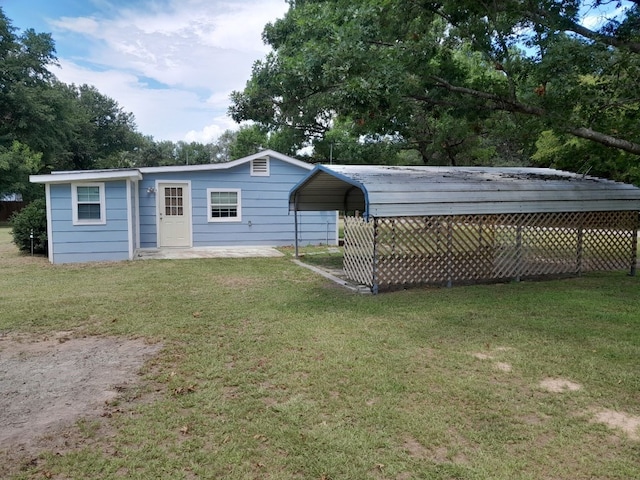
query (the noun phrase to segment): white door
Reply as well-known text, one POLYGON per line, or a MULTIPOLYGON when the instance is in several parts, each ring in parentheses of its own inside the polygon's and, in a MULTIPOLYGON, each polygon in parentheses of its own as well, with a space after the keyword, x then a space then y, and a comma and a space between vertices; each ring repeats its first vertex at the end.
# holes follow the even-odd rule
POLYGON ((159 183, 158 187, 159 205, 158 227, 159 233, 159 247, 191 247, 191 241, 190 191, 188 183, 159 183))

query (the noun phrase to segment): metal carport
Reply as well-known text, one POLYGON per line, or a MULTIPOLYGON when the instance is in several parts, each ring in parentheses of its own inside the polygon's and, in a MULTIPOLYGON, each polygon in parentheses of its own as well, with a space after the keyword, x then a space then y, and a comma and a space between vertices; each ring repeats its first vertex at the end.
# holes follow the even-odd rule
POLYGON ((371 287, 372 291, 421 284, 453 284, 576 274, 592 270, 628 270, 635 275, 638 223, 640 208, 640 189, 634 186, 580 174, 542 168, 448 167, 408 167, 353 165, 318 165, 291 190, 289 199, 291 211, 322 210, 340 210, 345 212, 345 235, 344 268, 348 278, 371 287))

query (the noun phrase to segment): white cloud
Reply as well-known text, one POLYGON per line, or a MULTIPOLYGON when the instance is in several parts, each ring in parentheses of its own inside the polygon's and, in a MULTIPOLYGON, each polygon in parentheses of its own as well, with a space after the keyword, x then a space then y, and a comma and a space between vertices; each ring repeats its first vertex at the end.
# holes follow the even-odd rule
POLYGON ((237 125, 228 117, 224 116, 214 119, 215 123, 206 126, 198 131, 193 130, 188 132, 185 136, 185 141, 190 142, 210 143, 216 139, 227 130, 231 130, 236 129, 237 125))
POLYGON ((235 124, 231 119, 225 116, 227 105, 213 105, 201 100, 197 94, 186 89, 176 88, 150 88, 134 74, 115 70, 95 71, 80 67, 74 63, 62 60, 60 69, 53 70, 57 77, 65 83, 86 84, 94 85, 101 93, 117 100, 120 106, 126 111, 134 113, 139 131, 146 135, 151 135, 157 140, 169 140, 176 141, 194 137, 192 132, 203 129, 202 125, 211 125, 213 121, 220 127, 217 131, 209 128, 206 135, 202 134, 197 141, 214 141, 218 135, 228 128, 234 128, 235 124))
POLYGON ((289 5, 283 0, 216 0, 172 0, 162 5, 145 0, 116 13, 109 9, 107 17, 97 14, 86 17, 63 17, 51 22, 55 33, 80 35, 86 43, 87 53, 74 58, 60 58, 62 69, 56 73, 63 82, 94 85, 103 93, 115 99, 124 110, 134 112, 141 133, 153 135, 156 139, 212 141, 225 130, 236 126, 226 115, 231 90, 242 90, 250 75, 253 62, 263 57, 269 49, 261 41, 261 34, 265 24, 283 16, 289 5))
POLYGON ((628 8, 626 5, 617 5, 613 9, 611 5, 606 5, 596 8, 589 8, 585 10, 580 19, 580 24, 589 29, 596 31, 601 28, 611 19, 621 20, 624 16, 628 8))
POLYGON ((231 90, 227 92, 215 92, 207 99, 206 103, 213 108, 226 108, 229 104, 229 98, 231 94, 231 90))
POLYGON ((53 26, 71 31, 77 33, 95 35, 98 29, 98 23, 95 19, 88 17, 81 17, 75 18, 67 17, 63 17, 59 20, 54 20, 50 22, 53 26))

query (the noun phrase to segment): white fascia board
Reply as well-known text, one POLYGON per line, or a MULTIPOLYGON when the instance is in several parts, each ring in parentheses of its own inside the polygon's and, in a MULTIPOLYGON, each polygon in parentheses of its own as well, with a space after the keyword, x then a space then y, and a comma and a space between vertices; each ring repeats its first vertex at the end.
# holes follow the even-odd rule
POLYGON ((76 182, 99 181, 129 180, 141 180, 142 176, 139 170, 135 169, 131 170, 97 171, 67 172, 54 173, 46 175, 31 175, 29 179, 31 183, 54 184, 58 184, 76 182))
POLYGON ((229 169, 252 161, 256 159, 267 158, 274 158, 299 167, 309 170, 313 170, 313 165, 296 159, 272 150, 265 150, 255 154, 228 162, 204 164, 192 165, 166 166, 156 167, 143 167, 139 169, 142 174, 149 173, 166 173, 185 172, 200 171, 223 170, 229 169))

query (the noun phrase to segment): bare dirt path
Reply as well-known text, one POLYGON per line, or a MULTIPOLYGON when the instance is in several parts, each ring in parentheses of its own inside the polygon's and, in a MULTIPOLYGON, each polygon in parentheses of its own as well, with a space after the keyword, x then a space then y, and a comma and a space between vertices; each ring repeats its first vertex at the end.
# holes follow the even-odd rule
POLYGON ((62 426, 69 425, 83 417, 97 417, 104 412, 106 402, 113 399, 124 386, 136 383, 138 379, 137 373, 145 361, 158 352, 162 345, 150 345, 141 340, 101 337, 71 338, 68 334, 60 333, 45 339, 4 335, 0 334, 0 426, 0 451, 29 449, 46 434, 62 426))

